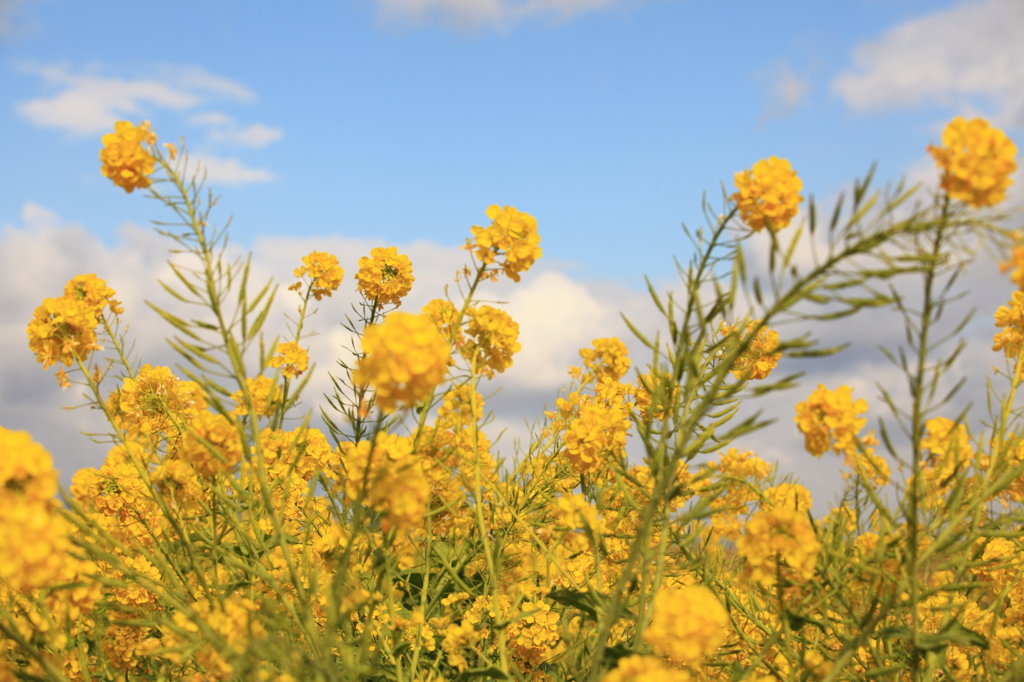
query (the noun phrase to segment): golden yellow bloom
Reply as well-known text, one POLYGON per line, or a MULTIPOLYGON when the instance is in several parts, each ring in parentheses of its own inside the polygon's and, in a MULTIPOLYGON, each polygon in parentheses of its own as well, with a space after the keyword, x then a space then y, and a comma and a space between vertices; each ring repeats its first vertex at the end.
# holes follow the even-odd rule
POLYGON ((687 671, 670 667, 657 657, 635 654, 618 658, 617 667, 611 670, 602 678, 602 682, 689 682, 693 679, 687 671))
POLYGON ((512 356, 522 348, 518 341, 519 325, 505 311, 485 305, 467 309, 466 314, 469 320, 465 334, 470 338, 459 349, 461 355, 468 361, 475 364, 479 375, 492 378, 495 372, 501 373, 513 364, 512 356))
POLYGON ((727 634, 728 616, 717 597, 706 587, 694 585, 690 586, 668 588, 664 587, 655 596, 653 617, 642 635, 645 642, 651 644, 655 651, 675 663, 685 665, 697 665, 708 655, 713 653, 725 642, 727 634))
POLYGON ((1011 255, 1009 260, 1000 264, 1000 271, 1004 273, 1011 270, 1010 279, 1019 289, 1024 290, 1024 246, 1016 246, 1011 250, 1011 255))
POLYGON ((57 492, 57 472, 53 467, 52 458, 45 448, 33 440, 29 432, 10 430, 0 426, 0 503, 0 508, 9 503, 4 501, 9 495, 16 495, 22 498, 39 502, 47 502, 53 499, 57 492))
MULTIPOLYGON (((781 352, 775 352, 779 345, 779 338, 777 332, 767 327, 762 327, 755 337, 749 341, 749 345, 735 360, 730 371, 738 379, 749 379, 758 380, 766 378, 776 366, 781 356, 781 352)), ((726 336, 734 332, 737 327, 723 324, 720 328, 720 333, 726 336)), ((746 325, 746 335, 752 334, 761 320, 755 320, 746 325)), ((738 344, 745 339, 737 338, 733 343, 738 344)))
POLYGON ((592 348, 582 348, 579 352, 590 375, 598 381, 604 377, 608 377, 613 381, 617 381, 623 377, 629 369, 631 362, 628 356, 628 348, 616 337, 593 339, 592 348))
POLYGON ((128 430, 136 430, 144 434, 159 434, 168 430, 177 435, 206 405, 201 390, 195 382, 183 382, 173 375, 168 367, 153 367, 147 364, 142 367, 134 378, 126 378, 120 390, 112 395, 110 403, 121 426, 128 430))
POLYGON ((773 156, 756 162, 751 170, 744 170, 735 174, 734 181, 738 191, 729 197, 732 201, 736 202, 741 218, 753 231, 760 231, 766 224, 776 231, 785 228, 796 214, 798 206, 802 199, 799 193, 802 188, 802 181, 792 169, 788 160, 773 156))
POLYGON ((538 666, 547 661, 555 652, 555 648, 560 640, 559 614, 551 610, 550 604, 545 601, 539 600, 535 602, 526 601, 519 607, 520 615, 506 628, 506 636, 509 648, 515 658, 530 667, 538 666))
POLYGON ((154 171, 155 161, 149 149, 155 142, 156 136, 149 128, 149 122, 145 121, 136 127, 129 121, 118 121, 115 125, 115 132, 103 135, 101 139, 104 148, 100 151, 101 173, 131 194, 136 188, 148 188, 151 183, 148 176, 154 171))
POLYGON ((787 506, 775 506, 754 513, 746 524, 743 534, 736 542, 737 553, 746 560, 746 572, 749 577, 766 587, 774 586, 779 572, 790 581, 806 582, 814 576, 817 558, 821 546, 807 518, 807 513, 787 506))
POLYGON ((44 370, 57 363, 62 363, 66 366, 73 366, 76 358, 84 362, 92 351, 102 349, 97 342, 96 328, 98 324, 96 309, 82 300, 66 296, 56 298, 47 298, 35 311, 27 329, 29 347, 36 355, 37 361, 43 365, 44 370))
POLYGON ((1022 340, 1024 340, 1024 291, 1015 291, 1007 305, 999 307, 995 314, 995 326, 1002 328, 993 338, 993 351, 1003 350, 1007 358, 1016 359, 1020 352, 1022 340))
POLYGON ((626 443, 626 434, 630 426, 628 411, 624 405, 614 405, 595 403, 585 403, 580 405, 578 415, 567 424, 564 436, 564 453, 576 473, 591 473, 599 471, 604 467, 607 459, 621 455, 626 443))
MULTIPOLYGON (((276 413, 281 407, 280 401, 282 395, 280 387, 269 378, 261 375, 254 378, 246 378, 246 385, 256 416, 268 417, 276 413)), ((236 402, 236 406, 231 413, 242 417, 249 413, 243 390, 240 389, 231 394, 231 399, 236 402)))
POLYGON ((409 438, 380 432, 373 443, 365 440, 358 443, 344 442, 340 447, 346 495, 353 501, 361 499, 364 504, 386 514, 385 528, 393 527, 403 530, 422 525, 427 512, 430 489, 422 467, 421 459, 412 449, 412 442, 409 438))
POLYGON ((287 377, 294 378, 300 375, 308 369, 308 363, 309 359, 307 351, 294 342, 280 343, 277 347, 277 354, 268 362, 268 366, 272 368, 281 368, 282 373, 287 377))
POLYGON ((933 157, 942 173, 941 186, 950 198, 963 201, 974 207, 992 206, 1004 200, 1007 189, 1012 182, 1011 175, 1017 168, 1015 160, 1016 146, 1002 131, 989 125, 984 119, 977 118, 967 121, 957 115, 944 129, 942 137, 942 147, 928 146, 928 151, 933 157))
POLYGON ((855 454, 858 450, 856 439, 860 431, 867 424, 867 419, 857 417, 868 410, 867 402, 863 399, 852 400, 852 389, 848 386, 841 386, 834 392, 829 390, 822 384, 805 401, 797 404, 795 420, 799 429, 805 435, 805 446, 810 455, 820 456, 831 446, 835 453, 855 454))
POLYGON ((410 292, 414 279, 410 260, 406 255, 397 253, 397 247, 377 248, 371 250, 370 256, 359 258, 359 270, 356 276, 357 282, 357 289, 367 301, 374 302, 379 306, 387 304, 401 305, 401 299, 410 292))
POLYGON ((810 512, 812 505, 812 498, 810 492, 802 485, 790 483, 785 483, 766 489, 763 494, 765 506, 770 507, 784 506, 804 513, 810 512))
POLYGON ((190 423, 188 429, 174 450, 175 456, 190 463, 201 476, 213 476, 219 473, 230 473, 241 460, 243 453, 242 443, 236 426, 225 416, 202 410, 190 423))
POLYGON ((441 336, 431 318, 426 315, 395 312, 385 318, 384 323, 367 327, 362 341, 363 357, 353 375, 353 382, 358 385, 371 385, 376 391, 376 403, 386 412, 393 412, 401 402, 407 407, 428 397, 447 372, 450 350, 448 342, 441 336))
POLYGON ((90 273, 76 276, 66 284, 64 293, 66 297, 83 301, 86 305, 95 310, 98 316, 106 306, 116 315, 123 312, 119 302, 113 299, 116 292, 111 288, 107 286, 105 280, 101 279, 90 273))
POLYGON ((438 329, 445 338, 454 341, 457 348, 463 344, 461 331, 453 337, 453 327, 457 321, 459 312, 451 302, 444 299, 433 299, 421 309, 421 312, 429 316, 434 322, 438 329))
POLYGON ((323 296, 330 297, 339 286, 343 279, 344 271, 340 266, 337 257, 328 253, 314 251, 303 258, 303 266, 294 270, 294 276, 301 277, 308 275, 311 280, 311 292, 316 300, 321 300, 323 296))
POLYGON ((542 254, 542 250, 539 246, 540 238, 537 232, 537 220, 528 214, 520 212, 515 207, 490 205, 485 213, 494 222, 487 228, 472 226, 473 240, 467 239, 465 249, 472 251, 481 263, 488 265, 495 263, 498 256, 504 256, 504 260, 497 263, 512 281, 520 281, 520 273, 529 269, 542 254))

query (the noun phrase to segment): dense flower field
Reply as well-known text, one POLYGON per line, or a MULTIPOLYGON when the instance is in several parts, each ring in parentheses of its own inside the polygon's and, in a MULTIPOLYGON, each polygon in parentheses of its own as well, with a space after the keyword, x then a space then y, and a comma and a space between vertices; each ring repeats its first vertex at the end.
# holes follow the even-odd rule
POLYGON ((205 311, 190 321, 161 310, 182 363, 175 371, 133 358, 115 292, 93 273, 77 276, 39 306, 28 326, 28 347, 64 388, 78 384, 109 422, 110 451, 102 467, 77 471, 69 491, 59 491, 50 455, 26 433, 0 428, 0 680, 394 680, 398 682, 482 679, 593 682, 720 680, 1024 680, 1024 427, 1014 401, 1024 373, 1024 292, 995 310, 994 377, 984 419, 955 413, 937 389, 960 348, 939 320, 962 264, 985 245, 1009 252, 1010 280, 1024 289, 1024 247, 997 210, 1016 168, 1014 144, 985 121, 956 118, 930 152, 939 168, 939 189, 872 192, 867 179, 823 221, 811 201, 795 227, 803 184, 786 159, 770 157, 737 174, 723 213, 691 236, 694 252, 677 295, 651 293, 667 324, 664 337, 633 330, 651 356, 635 363, 619 338, 597 338, 569 371, 569 386, 517 457, 499 460, 482 428, 486 415, 480 384, 511 367, 520 348, 518 324, 502 309, 477 300, 490 281, 525 277, 542 252, 536 219, 510 206, 490 206, 466 242, 467 265, 456 277, 457 296, 434 299, 419 312, 398 310, 414 283, 412 262, 392 246, 359 259, 355 281, 362 303, 348 321, 354 360, 341 363, 321 410, 327 433, 311 427, 296 403, 310 376, 304 329, 311 305, 342 287, 345 272, 336 255, 313 251, 298 264, 287 296, 300 300, 289 338, 266 343, 262 334, 276 291, 249 279, 249 262, 225 258, 226 233, 209 219, 213 203, 184 147, 158 143, 148 124, 119 123, 102 141, 102 174, 128 192, 145 189, 177 217, 157 228, 176 244, 168 293, 205 311), (763 424, 736 415, 744 399, 794 385, 775 371, 781 358, 829 354, 807 337, 782 338, 777 325, 793 318, 828 320, 879 307, 896 307, 907 322, 907 347, 890 353, 909 381, 907 397, 882 396, 890 415, 877 433, 867 429, 869 404, 847 386, 817 386, 793 411, 809 456, 842 455, 847 485, 840 503, 823 518, 813 518, 810 492, 754 453, 730 445, 763 424), (769 263, 749 265, 744 250, 751 239, 768 242, 769 263), (629 437, 642 444, 642 463, 625 456, 629 437), (796 259, 797 248, 811 248, 813 265, 796 259), (886 286, 898 276, 918 290, 886 286))

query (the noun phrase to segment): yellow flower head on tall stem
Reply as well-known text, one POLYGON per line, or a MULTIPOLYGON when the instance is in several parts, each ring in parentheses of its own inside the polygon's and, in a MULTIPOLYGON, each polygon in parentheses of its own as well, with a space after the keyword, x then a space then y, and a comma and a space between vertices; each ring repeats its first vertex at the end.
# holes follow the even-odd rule
POLYGON ((941 172, 941 187, 951 199, 961 200, 974 207, 992 206, 1004 200, 1007 189, 1012 182, 1011 176, 1017 167, 1015 160, 1016 146, 1001 130, 993 127, 984 119, 976 118, 967 121, 958 116, 951 121, 943 131, 941 148, 931 145, 927 148, 941 172))
POLYGON ((309 356, 307 350, 301 347, 298 343, 292 342, 280 343, 277 347, 277 354, 268 362, 268 366, 272 368, 281 368, 282 373, 289 378, 294 378, 300 375, 308 369, 309 356))
POLYGON ((738 190, 728 198, 736 203, 741 218, 753 231, 759 231, 767 224, 776 232, 788 226, 803 198, 800 194, 802 187, 802 181, 792 169, 788 160, 773 156, 756 162, 752 169, 735 173, 734 181, 738 190))
POLYGON ((115 125, 115 131, 102 136, 101 141, 104 146, 100 153, 100 159, 102 163, 101 173, 130 194, 137 188, 148 188, 151 182, 148 176, 154 172, 155 160, 150 150, 156 139, 155 134, 150 130, 148 121, 144 121, 137 127, 127 121, 118 121, 115 125))
POLYGON ((542 254, 536 219, 509 206, 502 208, 496 205, 490 205, 487 210, 487 216, 494 222, 488 227, 473 226, 471 230, 473 234, 473 240, 468 239, 464 248, 473 252, 477 259, 485 265, 497 263, 508 277, 514 281, 520 281, 520 273, 529 269, 542 254), (497 261, 499 256, 503 256, 503 260, 497 261))
MULTIPOLYGON (((340 267, 337 257, 328 253, 314 251, 303 258, 303 266, 294 270, 294 276, 298 277, 309 276, 311 283, 311 292, 316 300, 321 300, 323 296, 330 297, 335 290, 339 287, 344 275, 344 270, 340 267)), ((295 288, 301 287, 301 284, 296 284, 295 288)))
POLYGON ((518 342, 519 326, 508 314, 501 310, 487 305, 470 308, 465 312, 469 322, 466 330, 467 342, 458 350, 469 361, 476 361, 478 374, 490 378, 496 372, 501 373, 513 364, 512 356, 520 350, 521 346, 518 342))
POLYGON ((995 326, 1002 329, 993 337, 993 351, 1003 350, 1008 359, 1016 359, 1020 352, 1022 340, 1024 340, 1024 291, 1015 291, 1007 304, 998 308, 995 314, 995 326))
POLYGON ((371 250, 370 256, 359 258, 359 270, 356 276, 357 282, 357 290, 371 303, 375 301, 379 307, 389 303, 400 307, 401 301, 410 291, 414 280, 411 261, 405 254, 398 254, 396 247, 378 247, 371 250))
POLYGON ((857 437, 867 422, 867 418, 862 418, 858 416, 868 410, 867 402, 863 399, 852 400, 852 388, 843 385, 833 392, 822 384, 805 401, 797 404, 795 420, 799 429, 805 435, 805 446, 808 452, 816 457, 820 456, 831 447, 836 454, 845 453, 853 456, 858 450, 857 437))
POLYGON ((96 330, 98 323, 96 308, 85 301, 75 297, 64 296, 56 298, 47 298, 34 312, 32 321, 28 325, 27 332, 30 350, 34 352, 38 361, 43 365, 44 370, 57 363, 62 363, 66 366, 73 366, 76 358, 82 361, 87 359, 91 351, 103 349, 97 342, 96 330))
POLYGON ((670 588, 662 587, 655 596, 653 617, 642 635, 645 642, 649 643, 658 654, 666 657, 674 663, 684 665, 698 665, 706 655, 714 653, 726 640, 729 621, 727 613, 716 596, 706 587, 694 585, 670 588))
POLYGON ((90 273, 76 276, 65 285, 64 296, 83 301, 86 305, 94 309, 98 316, 107 306, 114 315, 122 314, 123 310, 118 301, 114 300, 116 293, 113 289, 107 286, 105 280, 101 279, 90 273))
POLYGON ((396 312, 386 317, 382 324, 368 326, 362 340, 363 355, 353 376, 355 385, 371 385, 376 391, 376 404, 386 412, 392 412, 401 404, 408 406, 427 398, 446 375, 451 352, 448 341, 441 335, 430 316, 396 312))
MULTIPOLYGON (((767 327, 762 327, 755 337, 749 340, 749 345, 735 360, 730 370, 737 379, 745 379, 758 380, 767 378, 776 366, 782 354, 776 351, 779 345, 779 338, 777 332, 767 327)), ((752 334, 761 320, 755 320, 746 325, 746 335, 752 334)), ((732 333, 737 327, 723 324, 720 328, 720 332, 726 336, 732 333)), ((740 343, 744 339, 740 335, 731 345, 740 343)))

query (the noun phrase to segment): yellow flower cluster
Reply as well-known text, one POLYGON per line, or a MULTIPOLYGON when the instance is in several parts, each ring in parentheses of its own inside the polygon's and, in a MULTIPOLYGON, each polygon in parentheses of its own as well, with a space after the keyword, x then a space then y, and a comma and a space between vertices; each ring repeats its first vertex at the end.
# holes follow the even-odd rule
POLYGON ((1014 247, 1011 251, 1010 260, 1000 263, 1000 271, 1005 273, 1010 270, 1010 279, 1019 289, 1024 290, 1024 245, 1019 245, 1014 247))
POLYGON ((190 422, 187 430, 175 448, 175 456, 190 463, 201 476, 214 476, 221 473, 230 473, 242 459, 243 451, 241 439, 237 428, 227 417, 207 411, 202 411, 190 422))
POLYGON ((402 299, 410 292, 414 279, 412 273, 412 264, 406 255, 398 253, 396 247, 378 247, 372 249, 369 257, 362 257, 359 261, 359 270, 356 275, 357 289, 368 302, 375 302, 379 308, 389 303, 399 307, 402 299))
POLYGON ((345 442, 341 444, 341 461, 344 474, 344 490, 349 499, 371 507, 386 514, 384 527, 405 530, 422 525, 425 517, 430 490, 423 469, 421 458, 413 452, 411 439, 393 434, 379 433, 373 442, 366 440, 357 443, 345 442))
POLYGON ((737 553, 746 560, 747 576, 766 587, 774 585, 780 574, 791 582, 806 582, 814 576, 817 559, 821 546, 807 517, 807 512, 786 505, 778 505, 754 512, 736 543, 737 553))
POLYGON ((725 642, 729 623, 728 616, 717 597, 706 587, 695 585, 680 587, 663 587, 657 593, 654 600, 654 612, 650 623, 643 633, 643 639, 652 646, 657 653, 678 664, 685 665, 697 665, 708 655, 713 653, 725 642))
POLYGON ((995 314, 995 326, 1002 329, 993 338, 993 351, 1003 350, 1007 358, 1016 360, 1021 350, 1021 343, 1024 338, 1024 291, 1015 291, 1007 304, 998 308, 995 314))
POLYGON ((620 456, 625 448, 626 434, 630 427, 628 412, 624 405, 609 404, 600 402, 580 403, 578 415, 568 423, 564 436, 564 453, 576 473, 595 473, 605 466, 606 460, 620 456))
POLYGON ((518 342, 519 326, 505 311, 489 306, 484 305, 470 308, 465 312, 469 320, 465 333, 467 338, 459 348, 459 352, 470 364, 475 366, 479 375, 492 378, 495 372, 502 373, 513 364, 512 356, 520 350, 521 346, 518 342))
POLYGON ((1004 200, 1007 189, 1012 182, 1011 176, 1017 167, 1015 162, 1016 146, 1001 130, 993 127, 983 119, 977 118, 967 121, 958 116, 951 121, 943 131, 941 148, 929 144, 928 150, 942 173, 941 186, 950 198, 963 201, 974 207, 992 206, 1004 200))
POLYGON ((50 583, 60 576, 65 564, 65 556, 70 549, 70 542, 64 521, 54 512, 54 497, 57 487, 57 477, 49 453, 26 432, 8 430, 0 425, 0 540, 0 584, 19 592, 26 592, 50 583))
POLYGON ((464 248, 471 251, 482 264, 489 265, 495 262, 500 255, 504 257, 498 264, 507 276, 514 281, 520 281, 520 273, 527 271, 542 254, 536 219, 509 206, 502 208, 496 205, 492 205, 487 208, 486 215, 494 222, 486 228, 477 226, 472 226, 473 240, 468 239, 464 248))
MULTIPOLYGON (((339 287, 344 275, 344 270, 340 267, 337 257, 329 253, 315 251, 302 258, 303 266, 294 269, 294 276, 300 278, 306 276, 310 278, 310 291, 316 300, 321 300, 324 296, 331 297, 332 293, 339 287)), ((298 290, 302 287, 299 282, 289 288, 298 290)))
MULTIPOLYGON (((776 366, 781 356, 781 352, 776 352, 779 345, 779 338, 776 331, 763 326, 752 339, 742 338, 742 333, 731 343, 726 345, 726 349, 747 340, 749 345, 735 360, 730 371, 738 379, 749 379, 758 380, 767 378, 776 366)), ((762 320, 754 320, 746 325, 746 334, 749 338, 753 333, 762 320)), ((736 326, 722 324, 719 331, 724 337, 734 333, 736 326)))
POLYGON ((632 364, 628 354, 628 350, 624 343, 616 337, 594 339, 591 348, 584 348, 579 351, 589 376, 598 381, 606 376, 613 381, 619 381, 627 372, 632 364))
POLYGON ((121 388, 110 396, 108 404, 121 428, 133 433, 156 435, 163 433, 178 434, 207 406, 200 387, 195 382, 179 380, 168 367, 153 367, 147 364, 142 367, 134 377, 126 378, 121 388))
POLYGON ((102 136, 103 149, 100 151, 101 173, 130 194, 137 188, 148 188, 151 182, 148 176, 154 171, 155 163, 151 150, 156 140, 155 134, 150 130, 148 121, 144 121, 137 127, 127 121, 117 121, 115 125, 115 131, 102 136))
POLYGON ((367 327, 362 342, 363 355, 353 376, 354 383, 374 387, 376 404, 388 413, 396 410, 400 403, 409 406, 428 397, 445 376, 451 354, 449 343, 440 334, 431 318, 423 314, 391 313, 382 324, 367 327))
POLYGON ((798 206, 802 199, 800 192, 803 186, 800 179, 792 169, 788 160, 773 156, 755 163, 752 169, 735 173, 734 181, 738 191, 731 195, 730 199, 736 203, 742 220, 754 231, 759 231, 768 224, 775 232, 787 227, 797 212, 798 206))
POLYGON ((858 450, 857 437, 862 428, 866 425, 867 419, 858 416, 868 410, 867 402, 863 399, 852 400, 852 389, 848 386, 841 386, 834 392, 822 385, 810 394, 806 402, 797 403, 795 420, 799 429, 805 435, 805 447, 810 454, 818 457, 831 447, 835 453, 855 454, 858 450))
POLYGON ((294 378, 300 375, 308 369, 309 358, 308 351, 300 346, 295 342, 283 342, 276 347, 277 354, 267 363, 270 368, 280 368, 285 377, 294 378))
POLYGON ((602 678, 602 682, 691 682, 693 679, 687 671, 668 666, 658 657, 634 654, 619 658, 616 667, 610 671, 602 678))
POLYGON ((249 409, 245 397, 247 391, 256 417, 270 417, 282 408, 280 403, 282 396, 281 388, 268 377, 261 375, 254 378, 246 378, 246 385, 245 390, 241 389, 232 393, 230 397, 236 403, 236 407, 232 410, 232 414, 240 416, 248 415, 249 409))
MULTIPOLYGON (((116 315, 124 311, 114 298, 114 290, 106 286, 105 281, 92 274, 76 276, 66 284, 63 296, 56 298, 47 298, 35 311, 27 329, 29 347, 46 370, 56 363, 71 367, 77 359, 84 362, 93 350, 101 350, 96 331, 102 311, 107 308, 116 315)), ((58 381, 64 389, 71 384, 62 369, 58 374, 58 381)))

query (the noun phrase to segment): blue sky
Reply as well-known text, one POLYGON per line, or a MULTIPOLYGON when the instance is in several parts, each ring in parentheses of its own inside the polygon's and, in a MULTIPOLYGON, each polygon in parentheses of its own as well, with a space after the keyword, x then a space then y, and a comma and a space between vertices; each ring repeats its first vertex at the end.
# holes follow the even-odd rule
MULTIPOLYGON (((524 336, 547 348, 520 363, 531 376, 549 376, 536 368, 566 366, 579 346, 641 301, 645 274, 666 287, 676 273, 673 258, 689 256, 679 224, 701 225, 701 194, 720 207, 722 182, 730 192, 734 173, 771 154, 788 158, 804 180, 805 192, 827 203, 876 160, 880 179, 935 180, 925 148, 953 115, 985 115, 1020 143, 1024 138, 1024 5, 1010 0, 981 2, 731 2, 596 0, 367 0, 329 3, 207 2, 148 3, 89 0, 0 0, 0 212, 0 257, 4 264, 0 413, 17 428, 38 430, 39 412, 64 401, 24 348, 24 324, 42 297, 56 294, 75 269, 106 275, 115 288, 145 291, 164 257, 147 233, 156 206, 138 193, 127 197, 99 175, 99 137, 119 119, 150 120, 163 142, 185 136, 191 149, 204 160, 237 244, 264 254, 266 273, 287 280, 289 269, 273 257, 325 243, 349 250, 378 245, 418 245, 420 282, 443 282, 462 242, 490 203, 514 205, 538 218, 545 256, 532 289, 510 296, 523 315, 524 336)), ((553 401, 554 381, 511 380, 506 403, 553 401)), ((351 276, 361 252, 338 253, 351 276)), ((62 447, 65 428, 48 436, 51 449, 62 447)))

